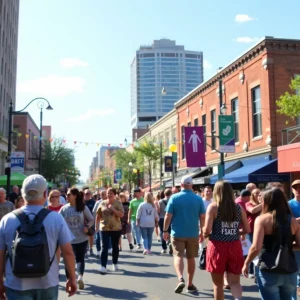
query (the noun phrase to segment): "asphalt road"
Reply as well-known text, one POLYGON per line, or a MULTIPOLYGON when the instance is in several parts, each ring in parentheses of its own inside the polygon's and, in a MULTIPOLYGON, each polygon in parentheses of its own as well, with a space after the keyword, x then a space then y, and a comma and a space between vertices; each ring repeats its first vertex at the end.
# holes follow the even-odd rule
MULTIPOLYGON (((187 299, 191 298, 208 299, 213 299, 213 292, 211 278, 208 272, 197 269, 195 274, 194 285, 196 285, 199 291, 196 295, 187 294, 185 291, 181 294, 175 294, 174 290, 177 280, 173 266, 172 256, 160 254, 160 244, 154 241, 153 254, 144 256, 140 250, 129 251, 127 243, 127 240, 123 240, 123 250, 120 254, 119 265, 120 271, 112 273, 111 256, 109 258, 109 263, 107 267, 110 272, 105 275, 100 275, 98 271, 99 267, 99 260, 94 257, 88 257, 86 260, 86 268, 84 276, 85 290, 78 290, 77 294, 70 299, 129 299, 135 300, 142 299, 149 299, 153 300, 164 299, 187 299)), ((241 277, 241 281, 243 286, 243 299, 260 299, 257 288, 252 279, 241 277)), ((59 299, 69 299, 65 291, 65 278, 63 265, 61 264, 60 276, 61 280, 60 284, 59 299)), ((230 291, 225 291, 225 299, 232 299, 230 291)))

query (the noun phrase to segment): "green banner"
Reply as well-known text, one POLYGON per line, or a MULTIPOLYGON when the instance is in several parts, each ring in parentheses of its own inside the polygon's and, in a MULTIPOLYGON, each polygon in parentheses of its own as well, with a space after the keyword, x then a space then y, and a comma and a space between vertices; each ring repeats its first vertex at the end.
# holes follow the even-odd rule
POLYGON ((234 153, 235 151, 235 138, 234 121, 234 117, 231 115, 219 115, 219 139, 220 143, 219 147, 219 151, 225 153, 234 153))

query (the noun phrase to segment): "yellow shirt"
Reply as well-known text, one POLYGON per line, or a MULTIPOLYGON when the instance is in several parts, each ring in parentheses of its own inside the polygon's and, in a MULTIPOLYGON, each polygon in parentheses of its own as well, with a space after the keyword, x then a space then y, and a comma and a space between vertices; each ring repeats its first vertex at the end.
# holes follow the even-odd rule
MULTIPOLYGON (((108 208, 108 204, 109 204, 108 200, 103 200, 99 205, 98 210, 97 208, 97 213, 100 217, 101 218, 100 223, 100 230, 103 231, 119 231, 122 229, 121 222, 121 218, 116 215, 112 210, 108 208)), ((121 202, 117 200, 115 200, 112 204, 112 205, 115 209, 119 211, 124 212, 124 210, 123 206, 121 202)))

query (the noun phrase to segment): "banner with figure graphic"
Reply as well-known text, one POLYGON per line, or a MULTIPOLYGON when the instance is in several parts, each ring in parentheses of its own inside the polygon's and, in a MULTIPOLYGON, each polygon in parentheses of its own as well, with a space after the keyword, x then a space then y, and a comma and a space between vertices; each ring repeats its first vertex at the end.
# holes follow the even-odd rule
POLYGON ((234 123, 234 119, 232 115, 219 115, 219 142, 220 140, 219 147, 219 151, 225 153, 234 153, 235 151, 235 136, 234 123))
POLYGON ((205 155, 205 140, 203 132, 203 127, 201 126, 197 126, 193 127, 185 127, 184 129, 185 135, 185 139, 184 137, 185 143, 186 159, 187 167, 199 167, 206 166, 205 155))

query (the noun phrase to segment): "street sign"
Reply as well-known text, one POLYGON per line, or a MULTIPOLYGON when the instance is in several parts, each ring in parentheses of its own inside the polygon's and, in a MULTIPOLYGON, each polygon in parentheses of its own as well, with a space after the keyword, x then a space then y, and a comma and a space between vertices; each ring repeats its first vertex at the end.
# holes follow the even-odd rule
POLYGON ((24 173, 25 157, 25 152, 18 151, 20 152, 12 152, 11 155, 11 172, 17 172, 24 173))
POLYGON ((116 176, 116 180, 118 181, 122 180, 122 169, 116 169, 115 172, 116 176))
POLYGON ((219 147, 219 151, 225 153, 234 153, 235 151, 235 142, 234 121, 234 117, 231 115, 219 115, 219 140, 220 142, 219 147))

